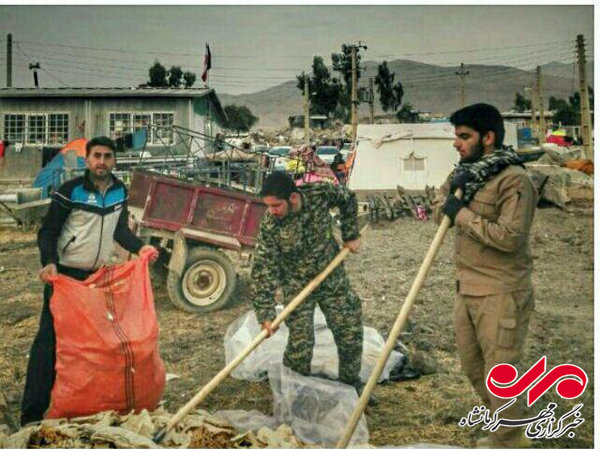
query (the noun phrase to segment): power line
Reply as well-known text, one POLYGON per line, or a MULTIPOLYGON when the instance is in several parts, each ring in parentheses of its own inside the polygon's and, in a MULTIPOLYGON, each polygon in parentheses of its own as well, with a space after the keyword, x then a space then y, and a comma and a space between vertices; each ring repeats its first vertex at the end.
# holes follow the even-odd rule
MULTIPOLYGON (((104 77, 108 74, 125 78, 139 77, 146 78, 148 71, 140 69, 134 70, 129 68, 115 65, 108 67, 88 64, 84 66, 77 64, 71 64, 68 60, 60 59, 56 63, 57 58, 48 58, 40 57, 35 60, 41 61, 50 66, 55 67, 55 70, 60 70, 65 68, 69 68, 78 72, 96 74, 100 68, 104 77)), ((211 79, 215 78, 222 79, 239 79, 246 80, 250 79, 254 80, 261 79, 273 81, 294 81, 293 77, 260 76, 256 75, 248 76, 236 76, 212 74, 211 79)))
MULTIPOLYGON (((444 54, 457 54, 472 53, 486 51, 493 51, 509 49, 524 48, 537 47, 560 44, 566 43, 570 44, 574 44, 575 41, 570 40, 568 41, 563 41, 549 42, 536 44, 532 44, 517 46, 497 47, 493 47, 473 49, 450 51, 430 52, 420 53, 406 53, 399 55, 386 55, 380 54, 379 58, 380 57, 397 58, 401 58, 407 56, 424 56, 444 54)), ((373 52, 373 50, 371 49, 368 51, 373 52)))
MULTIPOLYGON (((68 86, 68 85, 44 68, 40 68, 40 70, 47 74, 49 76, 56 81, 64 85, 64 86, 68 86)), ((22 50, 18 44, 19 43, 15 43, 15 48, 20 52, 27 58, 28 58, 29 62, 32 63, 34 62, 32 58, 31 58, 22 50)), ((36 77, 36 88, 37 86, 37 75, 35 75, 36 77)))
MULTIPOLYGON (((562 51, 573 50, 569 47, 564 49, 559 49, 553 48, 534 52, 530 51, 524 54, 514 54, 509 57, 500 57, 496 54, 484 58, 480 58, 476 60, 472 60, 467 63, 470 65, 474 65, 480 62, 482 63, 485 61, 493 60, 500 64, 504 65, 517 62, 530 61, 531 57, 535 55, 539 56, 542 54, 547 54, 556 56, 557 52, 562 51)), ((450 67, 456 67, 456 59, 451 61, 449 61, 430 63, 421 63, 428 65, 434 65, 442 67, 445 67, 445 64, 451 64, 450 67)))
MULTIPOLYGON (((129 49, 124 49, 101 47, 94 47, 71 45, 55 43, 24 41, 19 41, 19 42, 41 46, 47 46, 65 48, 74 48, 94 51, 115 52, 126 53, 130 54, 133 50, 129 49)), ((161 55, 183 56, 187 56, 200 58, 204 57, 204 53, 183 53, 163 51, 159 52, 155 51, 142 50, 136 49, 134 53, 161 55)), ((218 54, 218 58, 251 59, 256 59, 257 55, 226 55, 218 54)), ((271 57, 295 59, 308 58, 312 58, 313 55, 271 55, 271 57)))
MULTIPOLYGON (((269 80, 259 80, 251 85, 248 83, 244 83, 236 81, 230 81, 227 79, 217 79, 213 86, 218 85, 237 87, 252 87, 257 85, 261 88, 275 87, 269 80)), ((104 78, 108 77, 106 73, 99 73, 94 70, 89 70, 73 68, 69 69, 53 68, 55 72, 71 74, 76 73, 82 73, 88 76, 95 77, 104 78)), ((145 77, 137 76, 133 75, 131 76, 114 74, 110 74, 111 78, 129 81, 133 81, 139 84, 143 83, 145 81, 145 77)), ((15 59, 28 62, 28 59, 20 58, 15 58, 15 59)), ((60 82, 67 87, 70 86, 61 81, 60 82)), ((290 79, 285 79, 285 81, 289 82, 293 81, 290 79)))
MULTIPOLYGON (((215 73, 213 76, 215 77, 244 79, 249 78, 253 80, 258 79, 266 79, 274 81, 287 80, 290 78, 284 77, 278 77, 274 76, 262 77, 254 75, 250 77, 236 77, 229 75, 219 75, 215 73)), ((513 58, 498 60, 498 56, 493 56, 481 59, 493 59, 500 63, 506 64, 511 62, 526 61, 532 63, 531 58, 532 52, 517 59, 513 58)), ((221 70, 235 70, 248 71, 253 70, 258 72, 263 71, 300 71, 300 68, 280 69, 271 69, 267 68, 259 69, 248 69, 240 67, 222 67, 221 70)), ((536 47, 542 47, 555 44, 550 42, 550 43, 535 44, 509 47, 497 47, 493 49, 477 49, 471 50, 479 52, 502 49, 529 48, 536 47)), ((101 56, 85 56, 85 58, 103 59, 111 62, 116 59, 123 63, 138 66, 137 62, 114 58, 104 58, 101 56)), ((121 69, 131 74, 131 68, 120 65, 118 66, 113 64, 109 67, 102 65, 103 71, 110 70, 113 72, 121 69)), ((69 48, 82 48, 89 49, 93 47, 74 46, 58 44, 46 44, 53 46, 61 46, 69 48)), ((60 60, 67 63, 72 63, 73 61, 46 56, 40 58, 46 60, 51 58, 55 60, 60 60)), ((85 67, 78 65, 71 65, 71 67, 83 70, 86 70, 87 66, 99 66, 96 64, 89 64, 85 67)), ((548 49, 544 52, 551 52, 556 59, 556 49, 548 49)), ((451 76, 451 72, 446 75, 437 75, 432 78, 436 79, 446 76, 451 76)), ((434 52, 440 54, 453 53, 451 52, 434 52)), ((421 82, 431 78, 421 78, 421 82)), ((417 53, 410 53, 406 55, 417 55, 417 53)), ((105 49, 97 49, 95 50, 108 51, 105 49)), ((182 52, 180 55, 189 55, 182 52)), ((124 52, 128 50, 118 50, 124 52)), ((50 54, 56 54, 51 51, 50 54)), ((140 61, 139 64, 145 64, 140 61)), ((418 71, 413 74, 417 75, 418 71)), ((539 56, 539 52, 535 53, 539 56)), ((219 68, 216 65, 215 69, 219 68)))
MULTIPOLYGON (((101 60, 111 62, 117 61, 125 65, 138 66, 148 68, 154 63, 146 60, 126 58, 106 57, 95 55, 73 55, 73 52, 64 52, 53 50, 37 50, 32 46, 34 52, 42 53, 43 55, 66 56, 76 57, 78 60, 83 59, 101 60)), ((232 67, 213 65, 211 69, 216 70, 251 71, 286 72, 307 70, 307 68, 294 67, 284 68, 262 68, 258 69, 242 67, 232 67)), ((162 64, 163 66, 176 65, 181 66, 192 65, 194 64, 183 64, 179 61, 170 63, 168 61, 162 64)), ((26 46, 31 44, 25 44, 26 46)), ((31 52, 32 50, 27 50, 31 52)))

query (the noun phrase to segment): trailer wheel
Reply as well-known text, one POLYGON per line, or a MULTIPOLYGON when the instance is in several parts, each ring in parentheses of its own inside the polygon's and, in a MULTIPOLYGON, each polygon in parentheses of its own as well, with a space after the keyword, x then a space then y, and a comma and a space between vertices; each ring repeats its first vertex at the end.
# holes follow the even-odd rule
POLYGON ((236 274, 234 266, 227 256, 218 250, 213 250, 197 246, 189 251, 185 267, 181 276, 170 270, 167 279, 167 291, 172 302, 178 307, 184 310, 197 313, 209 312, 221 309, 230 301, 236 282, 236 274))

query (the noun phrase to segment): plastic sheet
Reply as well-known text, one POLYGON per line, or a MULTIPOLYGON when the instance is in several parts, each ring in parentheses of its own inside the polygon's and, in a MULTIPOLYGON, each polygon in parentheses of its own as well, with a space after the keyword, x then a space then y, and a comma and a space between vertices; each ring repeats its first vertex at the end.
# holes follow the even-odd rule
MULTIPOLYGON (((288 424, 293 430, 295 435, 303 442, 333 448, 341 436, 350 417, 358 401, 358 396, 355 389, 342 383, 324 379, 299 375, 281 364, 272 364, 269 368, 268 376, 274 397, 274 418, 279 422, 288 424)), ((364 414, 360 419, 350 442, 352 445, 367 444, 369 440, 369 434, 364 414)))
POLYGON ((237 430, 242 432, 253 431, 257 431, 264 427, 273 429, 277 427, 279 424, 275 418, 266 415, 256 410, 252 410, 248 411, 244 410, 221 410, 216 412, 216 414, 230 422, 237 430))
MULTIPOLYGON (((266 340, 247 357, 231 374, 235 378, 255 381, 265 378, 268 366, 273 363, 281 364, 289 332, 286 326, 282 324, 279 330, 271 337, 266 340)), ((337 349, 331 332, 327 327, 324 315, 317 305, 315 312, 315 345, 311 367, 312 375, 322 375, 335 380, 338 376, 338 360, 337 349)), ((226 363, 228 363, 242 351, 261 330, 252 310, 234 321, 228 328, 224 340, 226 363)), ((383 349, 385 342, 383 338, 374 328, 364 327, 362 364, 360 374, 361 381, 365 384, 383 349)), ((399 352, 393 350, 378 381, 382 382, 389 379, 389 372, 398 365, 404 364, 406 357, 399 352)), ((278 306, 277 313, 281 313, 282 307, 278 306)))

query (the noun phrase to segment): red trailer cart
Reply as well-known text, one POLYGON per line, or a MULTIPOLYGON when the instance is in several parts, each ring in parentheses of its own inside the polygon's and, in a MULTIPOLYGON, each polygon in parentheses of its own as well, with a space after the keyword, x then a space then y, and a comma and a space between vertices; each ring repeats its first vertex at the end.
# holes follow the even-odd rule
POLYGON ((162 246, 171 253, 168 265, 167 288, 170 299, 179 307, 187 311, 206 312, 217 310, 225 306, 230 300, 235 286, 236 274, 234 265, 225 252, 232 251, 248 255, 254 246, 261 219, 266 207, 258 197, 250 194, 208 186, 144 170, 134 170, 129 192, 129 207, 139 221, 140 235, 162 246))

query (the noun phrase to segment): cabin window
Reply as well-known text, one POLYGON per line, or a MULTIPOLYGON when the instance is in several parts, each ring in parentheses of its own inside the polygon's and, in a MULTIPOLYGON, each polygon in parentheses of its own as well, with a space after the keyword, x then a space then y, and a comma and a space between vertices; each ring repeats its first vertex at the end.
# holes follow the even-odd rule
POLYGON ((408 157, 403 159, 403 171, 425 171, 425 157, 421 158, 417 157, 413 152, 408 157))
POLYGON ((172 128, 174 115, 173 113, 153 113, 153 125, 157 126, 154 130, 152 141, 155 144, 173 144, 173 132, 172 128))
POLYGON ((133 127, 133 131, 136 131, 140 129, 147 128, 151 123, 151 115, 149 114, 134 114, 133 127))
POLYGON ((13 143, 18 142, 24 142, 25 133, 26 115, 24 114, 6 114, 4 117, 4 139, 9 141, 13 143))
POLYGON ((68 114, 49 114, 48 119, 48 144, 58 144, 67 143, 69 139, 69 118, 68 114))
POLYGON ((109 119, 109 130, 110 138, 114 140, 124 137, 124 135, 131 132, 131 119, 132 115, 129 113, 111 113, 109 119))
POLYGON ((30 115, 28 118, 27 144, 44 144, 46 140, 46 115, 30 115))
POLYGON ((139 113, 115 112, 109 114, 109 135, 111 139, 115 140, 135 131, 141 129, 151 127, 148 144, 161 145, 169 145, 173 143, 173 132, 172 127, 174 120, 174 113, 170 112, 155 112, 139 113))
POLYGON ((31 113, 27 114, 4 114, 4 138, 10 142, 37 145, 52 144, 50 145, 64 144, 69 141, 69 113, 58 113, 44 114, 31 113))

